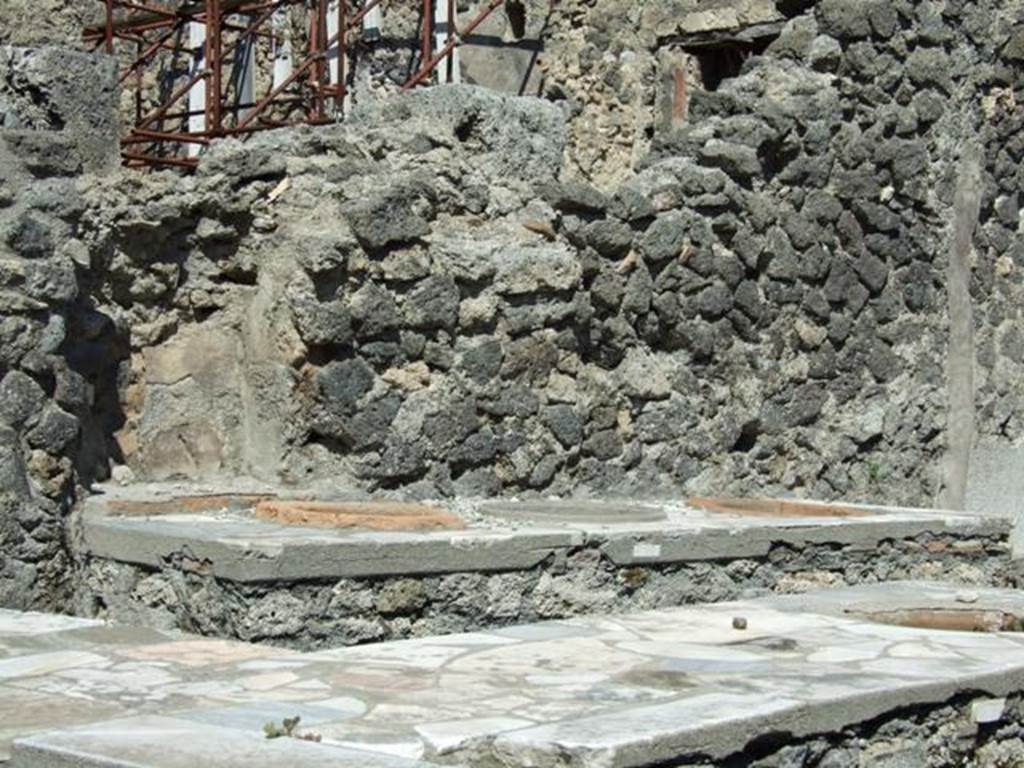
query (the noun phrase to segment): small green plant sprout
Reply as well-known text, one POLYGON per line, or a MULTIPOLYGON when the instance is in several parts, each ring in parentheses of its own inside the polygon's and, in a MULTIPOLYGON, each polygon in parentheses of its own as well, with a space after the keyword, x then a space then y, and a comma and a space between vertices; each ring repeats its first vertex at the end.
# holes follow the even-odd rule
POLYGON ((292 718, 284 718, 281 725, 274 722, 269 722, 265 724, 263 728, 266 738, 270 739, 274 739, 292 736, 301 719, 297 716, 292 718))
POLYGON ((279 726, 276 722, 268 722, 263 727, 263 731, 267 739, 288 738, 292 738, 319 743, 323 739, 320 734, 312 732, 298 733, 297 729, 301 719, 299 716, 288 718, 284 718, 279 726))
POLYGON ((274 739, 279 738, 285 735, 278 727, 275 723, 272 722, 264 723, 263 730, 266 739, 274 739))

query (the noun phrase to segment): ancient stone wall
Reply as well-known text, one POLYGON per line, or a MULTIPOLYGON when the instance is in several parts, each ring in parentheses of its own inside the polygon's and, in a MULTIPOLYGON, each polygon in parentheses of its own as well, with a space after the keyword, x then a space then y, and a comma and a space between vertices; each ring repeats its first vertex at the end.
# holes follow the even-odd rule
MULTIPOLYGON (((655 136, 673 123, 673 103, 677 96, 674 70, 681 67, 685 82, 679 95, 684 101, 709 87, 695 52, 725 49, 733 65, 731 74, 738 74, 738 63, 764 46, 750 43, 776 37, 789 16, 798 15, 813 2, 776 2, 772 0, 656 0, 641 4, 622 3, 617 0, 570 0, 553 5, 544 60, 546 96, 562 104, 570 118, 566 162, 567 174, 589 180, 605 190, 630 177, 638 163, 647 156, 655 136)), ((675 122, 685 122, 687 107, 679 103, 675 122)))
MULTIPOLYGON (((336 130, 282 133, 241 145, 226 143, 210 155, 198 176, 184 182, 170 174, 148 180, 127 177, 93 189, 94 206, 82 221, 97 260, 95 297, 132 328, 133 368, 122 392, 126 422, 118 437, 129 464, 141 478, 214 477, 243 471, 302 484, 325 478, 373 487, 410 485, 430 475, 429 493, 452 492, 452 482, 521 446, 526 436, 500 438, 503 418, 525 408, 520 418, 537 413, 536 397, 523 381, 503 381, 492 371, 500 297, 560 291, 556 305, 564 318, 581 273, 572 250, 522 226, 525 207, 535 196, 532 181, 552 178, 562 152, 559 113, 549 106, 455 88, 383 106, 336 130), (491 383, 479 412, 471 393, 491 383)), ((524 306, 528 322, 543 325, 545 309, 524 306)), ((538 200, 540 221, 551 210, 538 200)))
POLYGON ((577 59, 546 56, 550 102, 511 99, 467 88, 437 89, 365 107, 344 125, 273 133, 212 147, 196 175, 115 173, 96 179, 113 152, 112 65, 90 57, 7 49, 0 83, 3 274, 1 399, 5 428, 4 602, 25 605, 57 592, 63 576, 61 519, 75 484, 114 470, 117 478, 200 480, 250 474, 304 487, 317 483, 415 495, 775 493, 959 506, 976 435, 1007 446, 1020 437, 1020 160, 1020 10, 1017 4, 823 2, 811 7, 723 3, 702 25, 773 30, 776 40, 711 89, 690 92, 685 119, 659 123, 659 56, 701 25, 683 12, 567 3, 564 13, 579 28, 552 34, 577 59))
MULTIPOLYGON (((610 192, 556 178, 554 115, 541 135, 508 139, 488 135, 503 120, 481 117, 450 124, 454 149, 429 147, 433 126, 421 125, 422 153, 415 163, 396 148, 385 162, 350 171, 342 193, 351 202, 307 202, 332 255, 301 260, 284 299, 265 300, 291 312, 296 344, 281 357, 279 399, 290 410, 265 441, 293 479, 331 474, 374 487, 418 486, 420 494, 599 491, 794 492, 822 497, 865 497, 912 503, 958 502, 965 457, 952 441, 971 425, 947 429, 947 417, 979 387, 986 430, 1014 438, 1017 368, 1013 354, 1018 238, 1011 226, 1015 109, 1009 101, 1018 71, 1005 55, 1009 33, 1000 14, 928 16, 923 8, 851 13, 825 3, 789 23, 765 56, 748 59, 742 74, 691 98, 688 123, 658 135, 641 171, 610 192), (501 190, 514 142, 545 144, 547 154, 525 185, 501 190), (976 215, 961 150, 975 137, 1003 157, 1001 168, 976 169, 976 215), (957 372, 973 354, 975 324, 991 311, 999 322, 985 322, 976 382, 957 372), (959 214, 969 242, 975 216, 983 223, 973 251, 956 246, 959 214), (968 288, 978 309, 973 320, 949 307, 968 288), (953 265, 972 261, 973 288, 953 265), (453 153, 480 176, 450 169, 453 153), (1010 354, 994 353, 1005 336, 1010 354), (489 158, 473 156, 493 141, 489 158)), ((242 471, 246 464, 218 458, 232 438, 227 427, 187 439, 218 456, 212 465, 184 457, 169 466, 189 476, 188 463, 242 471)), ((332 190, 330 157, 305 164, 304 183, 332 190)), ((251 251, 244 227, 207 222, 213 237, 251 251)), ((273 412, 211 406, 217 420, 248 412, 263 427, 273 412)), ((260 238, 277 252, 291 230, 284 225, 260 238)), ((150 431, 139 442, 159 451, 174 445, 150 431)), ((280 220, 292 220, 293 191, 279 198, 280 220)), ((191 218, 174 213, 183 229, 191 218)))
POLYGON ((715 90, 691 93, 687 122, 655 135, 642 169, 608 192, 559 176, 563 137, 558 109, 456 89, 371 108, 343 128, 287 133, 213 149, 197 178, 121 179, 93 189, 82 235, 95 258, 90 294, 131 332, 132 373, 121 381, 125 423, 118 436, 127 462, 140 478, 206 478, 235 473, 275 474, 295 484, 327 479, 374 489, 402 489, 420 495, 600 492, 663 494, 694 492, 790 493, 923 504, 962 501, 961 422, 947 430, 950 415, 1014 439, 1019 366, 1012 345, 1019 281, 1012 230, 1016 107, 1009 101, 1019 73, 1008 50, 1008 15, 966 9, 866 5, 856 12, 825 2, 788 22, 775 42, 715 90), (949 304, 967 291, 974 319, 949 304), (969 147, 976 137, 979 167, 971 172, 969 147), (975 345, 984 353, 962 373, 975 345))
MULTIPOLYGON (((789 395, 817 428, 796 440, 814 445, 797 469, 773 472, 786 485, 817 487, 817 494, 883 487, 909 501, 963 504, 965 473, 977 430, 1008 445, 1021 436, 1013 413, 1020 396, 1015 344, 1019 302, 1019 210, 1014 196, 1020 115, 1014 96, 1020 85, 1020 4, 796 3, 652 3, 643 15, 617 3, 563 3, 549 55, 549 95, 564 98, 570 113, 567 172, 607 188, 627 177, 637 156, 649 170, 621 185, 631 189, 660 170, 667 185, 671 168, 719 168, 736 187, 686 189, 678 195, 693 246, 695 232, 706 229, 689 269, 703 276, 680 302, 709 341, 704 380, 753 382, 752 404, 778 400, 776 407, 755 405, 733 420, 767 434, 749 455, 728 457, 729 473, 743 475, 748 461, 764 466, 774 418, 789 395), (743 54, 737 76, 725 79, 712 91, 695 86, 685 96, 685 119, 662 120, 666 51, 697 52, 715 40, 743 54), (771 33, 774 38, 760 57, 741 45, 743 38, 771 33), (736 364, 765 370, 755 379, 725 371, 736 364), (757 363, 740 363, 733 354, 756 355, 757 363)), ((745 411, 743 391, 736 387, 725 400, 745 411)), ((649 181, 640 189, 650 199, 657 188, 649 181)), ((801 434, 799 413, 787 434, 801 434)))
POLYGON ((47 49, 0 48, 0 604, 21 607, 51 607, 61 602, 70 578, 63 521, 76 494, 76 481, 87 481, 97 460, 106 464, 102 425, 93 425, 89 411, 95 402, 116 401, 116 376, 109 370, 111 333, 106 319, 90 307, 90 298, 79 290, 79 278, 89 269, 89 251, 74 235, 77 221, 86 207, 80 188, 92 174, 115 170, 117 157, 114 70, 110 61, 88 55, 47 49))

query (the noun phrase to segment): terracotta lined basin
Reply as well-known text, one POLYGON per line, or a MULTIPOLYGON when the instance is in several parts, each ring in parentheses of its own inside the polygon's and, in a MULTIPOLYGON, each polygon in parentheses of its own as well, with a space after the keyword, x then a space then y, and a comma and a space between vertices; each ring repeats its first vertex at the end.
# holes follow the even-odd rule
POLYGON ((389 502, 317 502, 264 499, 256 503, 255 516, 260 519, 281 524, 328 528, 339 528, 387 531, 453 530, 465 528, 465 524, 459 516, 440 508, 421 504, 389 502))
POLYGON ((714 513, 756 517, 792 518, 797 517, 835 517, 842 518, 871 516, 871 511, 843 505, 804 502, 795 500, 715 497, 691 497, 686 501, 689 506, 714 513))

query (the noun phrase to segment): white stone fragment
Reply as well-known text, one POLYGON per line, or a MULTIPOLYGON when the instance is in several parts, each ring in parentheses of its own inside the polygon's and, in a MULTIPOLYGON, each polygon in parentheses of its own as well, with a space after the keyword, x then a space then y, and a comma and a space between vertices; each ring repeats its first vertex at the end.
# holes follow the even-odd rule
POLYGON ((630 396, 646 400, 657 400, 669 397, 671 390, 671 384, 665 372, 665 363, 659 360, 656 356, 635 348, 629 350, 615 372, 623 387, 630 396))
POLYGON ((126 465, 115 465, 111 471, 111 479, 115 482, 122 486, 126 486, 135 481, 135 475, 131 468, 126 465))
POLYGON ((971 720, 976 724, 984 724, 998 722, 1002 718, 1005 708, 1006 702, 1006 698, 989 698, 987 699, 976 699, 971 704, 971 720))

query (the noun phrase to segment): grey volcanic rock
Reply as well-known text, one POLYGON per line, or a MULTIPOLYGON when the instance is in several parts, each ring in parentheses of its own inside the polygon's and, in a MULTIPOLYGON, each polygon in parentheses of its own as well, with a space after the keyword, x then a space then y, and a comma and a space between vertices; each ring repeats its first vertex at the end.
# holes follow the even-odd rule
POLYGON ((27 498, 30 492, 28 479, 22 456, 17 434, 14 430, 4 426, 0 426, 0 489, 0 493, 13 495, 22 498, 27 498))
POLYGON ((21 427, 40 412, 46 400, 46 395, 36 381, 26 374, 20 371, 15 370, 9 372, 0 382, 0 423, 13 427, 21 427))
POLYGON ((496 175, 528 180, 548 179, 556 175, 561 163, 564 141, 563 116, 555 105, 502 95, 479 88, 459 85, 435 90, 415 90, 398 98, 374 102, 357 109, 353 117, 354 126, 379 131, 400 126, 413 130, 419 128, 446 134, 455 143, 464 146, 496 175))
POLYGON ((349 301, 349 309, 358 329, 357 336, 369 338, 399 328, 401 321, 399 310, 394 296, 385 289, 374 283, 367 283, 351 294, 349 301))
POLYGON ((583 429, 584 423, 573 407, 566 405, 554 405, 545 409, 543 415, 544 421, 559 442, 566 448, 579 444, 583 436, 583 429))
POLYGON ((442 328, 452 328, 457 320, 460 294, 455 282, 448 276, 432 275, 419 283, 407 294, 404 305, 406 323, 409 327, 419 329, 442 328))
POLYGON ((667 398, 671 392, 668 374, 663 363, 652 356, 637 349, 632 349, 626 353, 625 358, 616 370, 616 374, 621 381, 621 385, 629 396, 647 400, 657 400, 667 398))
POLYGON ((362 360, 354 359, 329 363, 319 373, 318 379, 321 396, 326 404, 333 410, 348 411, 352 410, 359 399, 371 389, 374 379, 373 371, 362 360))
POLYGON ((500 294, 516 295, 550 291, 565 291, 576 287, 582 274, 582 267, 578 256, 566 247, 558 245, 554 246, 515 247, 504 249, 497 255, 498 269, 494 279, 494 291, 500 294))
POLYGON ((291 301, 291 309, 297 329, 303 340, 309 345, 344 344, 352 338, 352 318, 348 307, 339 301, 321 302, 296 295, 291 301))
POLYGON ((817 17, 822 31, 827 34, 839 39, 854 38, 863 38, 869 36, 872 31, 871 19, 869 13, 874 6, 883 4, 883 0, 822 0, 817 4, 816 11, 817 17))
POLYGON ((404 190, 394 190, 362 201, 348 209, 346 213, 353 232, 365 249, 373 251, 380 250, 389 245, 405 243, 421 237, 430 232, 430 225, 428 220, 414 209, 414 195, 404 190))
POLYGON ((649 261, 660 262, 675 258, 680 257, 683 251, 683 247, 687 240, 687 229, 684 218, 675 210, 658 216, 646 230, 640 242, 640 250, 649 261))
POLYGON ((706 164, 722 169, 731 176, 741 181, 747 181, 761 174, 762 169, 759 159, 755 150, 742 144, 713 140, 706 143, 701 152, 701 158, 706 164))
POLYGON ((55 406, 49 406, 43 411, 36 426, 27 433, 26 438, 29 444, 34 447, 45 450, 50 453, 61 453, 78 434, 79 430, 79 422, 77 418, 55 406))
POLYGON ((502 344, 493 338, 476 344, 464 352, 461 357, 462 366, 472 378, 481 383, 486 382, 496 377, 500 371, 503 358, 502 344))
POLYGON ((8 245, 16 253, 26 258, 43 258, 52 254, 54 247, 53 236, 50 228, 39 216, 26 212, 8 226, 5 238, 8 245))

